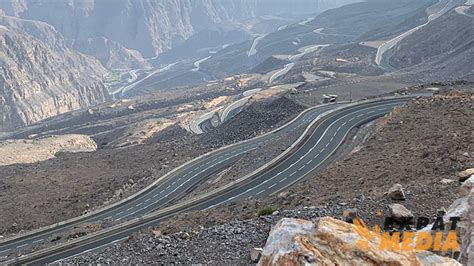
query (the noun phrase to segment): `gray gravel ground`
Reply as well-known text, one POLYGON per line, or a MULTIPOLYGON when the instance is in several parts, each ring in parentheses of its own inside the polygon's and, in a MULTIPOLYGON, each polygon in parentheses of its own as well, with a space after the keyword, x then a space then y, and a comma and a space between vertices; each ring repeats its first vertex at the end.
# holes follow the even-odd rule
POLYGON ((133 235, 122 243, 117 243, 100 251, 82 255, 76 258, 70 258, 60 263, 75 264, 198 264, 252 264, 250 257, 250 251, 256 247, 263 247, 265 243, 272 225, 284 217, 294 217, 313 220, 319 217, 328 216, 342 218, 344 210, 357 206, 361 217, 365 217, 366 220, 374 222, 375 211, 379 209, 387 212, 385 200, 377 201, 370 198, 356 198, 349 202, 334 202, 318 207, 312 206, 286 211, 282 211, 273 215, 263 216, 241 221, 230 221, 226 224, 205 228, 183 228, 183 231, 168 235, 158 235, 160 231, 149 231, 133 235))

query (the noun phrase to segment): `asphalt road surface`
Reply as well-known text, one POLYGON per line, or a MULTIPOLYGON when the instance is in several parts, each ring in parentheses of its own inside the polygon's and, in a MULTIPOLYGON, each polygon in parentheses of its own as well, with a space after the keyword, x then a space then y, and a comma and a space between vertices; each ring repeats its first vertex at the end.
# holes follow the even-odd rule
MULTIPOLYGON (((169 211, 165 212, 150 220, 142 218, 125 229, 104 233, 79 243, 62 248, 51 253, 32 260, 20 261, 21 263, 44 264, 80 254, 112 244, 125 238, 134 232, 150 226, 155 226, 161 221, 183 211, 211 208, 219 205, 252 197, 265 196, 278 192, 300 180, 310 174, 328 159, 341 145, 350 131, 354 128, 387 114, 395 107, 405 103, 408 99, 395 99, 379 102, 365 103, 340 110, 320 121, 301 146, 284 160, 270 167, 248 181, 237 185, 228 190, 180 207, 175 209, 171 207, 169 211)), ((141 210, 140 206, 130 209, 128 213, 123 213, 123 209, 131 205, 106 213, 120 219, 122 215, 141 215, 163 203, 167 196, 171 197, 174 192, 181 189, 183 183, 173 179, 163 184, 170 186, 164 191, 154 190, 131 204, 137 204, 146 205, 146 202, 154 202, 141 210), (159 196, 154 200, 157 191, 159 196), (168 182, 176 182, 175 186, 168 182)), ((208 171, 222 159, 217 158, 207 162, 182 179, 193 180, 189 175, 208 171)), ((245 150, 256 148, 256 142, 232 150, 231 154, 227 154, 228 158, 233 158, 245 150)), ((311 117, 309 113, 283 130, 291 130, 296 126, 301 126, 306 119, 309 123, 311 117)), ((267 141, 263 139, 259 141, 267 141)))
POLYGON ((279 135, 290 132, 298 128, 305 127, 318 116, 322 113, 332 109, 339 105, 324 105, 308 112, 279 131, 268 135, 235 145, 226 149, 208 155, 182 168, 177 171, 164 181, 158 184, 142 195, 124 204, 117 207, 78 221, 73 223, 69 223, 40 233, 13 241, 0 244, 0 257, 13 253, 17 253, 48 240, 53 236, 61 232, 84 223, 89 223, 109 219, 115 221, 122 221, 139 217, 158 208, 171 203, 175 200, 180 198, 190 189, 209 178, 214 174, 228 167, 245 154, 266 144, 279 135))

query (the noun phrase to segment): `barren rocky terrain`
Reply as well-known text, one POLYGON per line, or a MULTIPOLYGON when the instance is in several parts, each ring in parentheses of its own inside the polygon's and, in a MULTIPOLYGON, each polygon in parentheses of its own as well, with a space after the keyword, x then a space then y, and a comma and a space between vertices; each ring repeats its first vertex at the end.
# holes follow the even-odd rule
MULTIPOLYGON (((307 247, 317 254, 283 258, 283 252, 269 252, 273 247, 265 247, 264 261, 281 258, 299 262, 332 261, 329 257, 346 256, 338 264, 356 254, 365 262, 373 258, 363 252, 353 252, 333 234, 334 243, 326 251, 324 245, 313 246, 320 221, 326 219, 329 231, 343 230, 346 240, 352 227, 332 218, 347 220, 348 213, 357 215, 370 225, 383 225, 384 218, 399 212, 416 217, 439 217, 453 204, 462 209, 463 221, 458 233, 474 229, 474 220, 468 221, 465 214, 469 208, 474 216, 474 70, 470 61, 474 55, 472 0, 366 0, 303 0, 297 2, 285 0, 62 0, 4 0, 0 6, 0 239, 16 235, 85 214, 121 200, 139 191, 177 167, 208 152, 265 134, 288 122, 306 108, 322 103, 328 94, 342 102, 385 96, 413 94, 421 95, 376 121, 350 130, 341 148, 292 186, 273 194, 177 215, 155 227, 136 232, 125 240, 62 262, 68 264, 248 264, 257 262, 255 252, 261 252, 273 231, 285 226, 281 218, 303 218, 311 221, 296 220, 295 224, 312 224, 311 239, 292 238, 292 248, 307 247), (402 38, 385 52, 384 46, 402 38), (337 254, 329 252, 335 249, 345 249, 337 254)), ((174 196, 168 206, 219 188, 254 171, 285 151, 306 129, 302 126, 265 142, 246 154, 238 154, 231 167, 217 170, 226 159, 209 162, 213 175, 183 192, 179 189, 194 177, 181 184, 182 176, 160 192, 174 196)), ((109 227, 149 209, 140 202, 126 211, 121 211, 100 221, 58 231, 31 245, 13 245, 0 252, 9 258, 69 241, 109 227)), ((289 182, 295 174, 280 177, 289 182)), ((231 202, 239 197, 228 197, 225 202, 231 202)), ((460 254, 465 265, 466 252, 460 254)))
POLYGON ((92 153, 61 153, 49 160, 32 164, 14 165, 0 167, 0 176, 5 177, 1 180, 0 195, 2 222, 0 231, 3 235, 40 227, 74 217, 98 207, 120 199, 137 191, 172 169, 206 152, 237 141, 247 139, 271 130, 281 125, 305 108, 284 97, 276 96, 254 103, 237 116, 240 117, 205 135, 194 135, 175 124, 162 130, 147 141, 146 145, 137 145, 114 149, 102 149, 92 153))
POLYGON ((116 244, 104 250, 67 261, 77 263, 145 263, 154 261, 188 263, 213 263, 217 262, 236 263, 250 263, 250 250, 255 247, 262 247, 272 225, 282 217, 301 217, 309 219, 325 216, 342 217, 344 210, 356 208, 362 218, 370 223, 380 223, 382 218, 376 214, 379 209, 385 215, 389 214, 388 206, 392 203, 400 203, 412 211, 415 216, 435 217, 438 211, 449 206, 458 196, 457 192, 459 188, 458 173, 463 170, 474 166, 472 124, 474 98, 472 92, 466 93, 455 91, 430 98, 414 100, 402 108, 397 109, 388 116, 378 121, 364 143, 344 159, 278 195, 263 199, 256 199, 245 202, 230 204, 213 209, 183 214, 172 221, 164 222, 159 228, 132 236, 122 244, 116 244), (396 183, 402 184, 406 197, 404 201, 391 199, 386 193, 396 183), (270 216, 258 217, 259 211, 269 206, 278 211, 270 216))
POLYGON ((472 78, 474 74, 472 67, 468 60, 473 57, 474 53, 473 42, 474 44, 474 31, 472 27, 474 22, 474 18, 459 14, 453 9, 446 14, 413 34, 402 41, 389 52, 388 58, 390 66, 397 68, 395 69, 407 68, 407 72, 419 73, 433 79, 442 80, 448 79, 451 80, 472 78))

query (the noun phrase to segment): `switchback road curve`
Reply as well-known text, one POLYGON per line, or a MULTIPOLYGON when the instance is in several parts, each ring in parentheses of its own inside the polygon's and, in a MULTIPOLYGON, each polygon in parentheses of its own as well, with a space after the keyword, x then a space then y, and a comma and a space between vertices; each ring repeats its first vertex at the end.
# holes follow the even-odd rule
POLYGON ((405 103, 409 98, 403 98, 364 103, 341 109, 323 118, 305 137, 305 141, 287 157, 262 171, 249 180, 232 186, 225 190, 219 191, 197 199, 174 205, 111 228, 93 234, 89 236, 22 257, 8 263, 23 263, 42 264, 77 255, 115 242, 125 238, 132 233, 150 226, 156 226, 159 222, 180 212, 210 208, 230 202, 242 200, 251 197, 263 196, 273 194, 291 185, 305 177, 321 165, 339 148, 351 129, 385 115, 395 107, 405 103))

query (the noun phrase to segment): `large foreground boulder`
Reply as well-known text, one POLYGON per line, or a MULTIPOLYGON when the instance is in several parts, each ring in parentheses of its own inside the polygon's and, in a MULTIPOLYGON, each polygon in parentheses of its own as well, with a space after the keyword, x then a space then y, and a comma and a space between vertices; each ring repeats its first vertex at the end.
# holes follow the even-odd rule
POLYGON ((285 218, 279 221, 272 229, 265 245, 259 265, 401 265, 462 265, 453 259, 440 256, 427 251, 383 251, 379 249, 380 245, 380 237, 375 237, 367 241, 365 238, 360 235, 356 229, 355 225, 331 218, 325 217, 314 222, 298 219, 285 218), (366 245, 360 245, 361 241, 366 242, 366 245))
POLYGON ((463 171, 458 173, 460 183, 461 182, 463 182, 467 180, 470 176, 474 175, 474 168, 470 168, 468 169, 467 169, 463 171))

